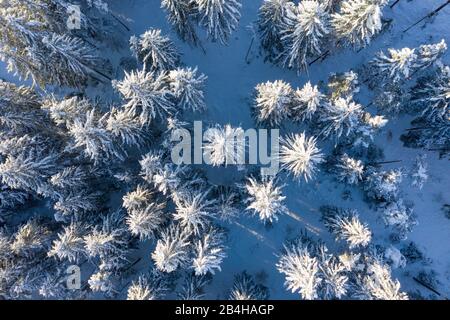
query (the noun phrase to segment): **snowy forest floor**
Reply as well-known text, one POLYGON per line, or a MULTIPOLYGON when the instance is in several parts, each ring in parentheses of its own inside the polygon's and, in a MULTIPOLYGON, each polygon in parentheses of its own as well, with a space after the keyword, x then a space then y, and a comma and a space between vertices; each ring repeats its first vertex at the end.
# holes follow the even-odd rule
MULTIPOLYGON (((256 38, 251 47, 260 0, 243 0, 242 16, 238 30, 234 32, 227 47, 203 39, 204 52, 201 48, 191 48, 177 37, 166 20, 165 12, 161 9, 159 0, 117 0, 113 10, 129 19, 126 23, 132 30, 123 37, 141 34, 150 28, 159 28, 173 40, 182 54, 182 61, 185 65, 195 67, 208 76, 206 92, 207 113, 199 114, 197 119, 211 124, 230 124, 248 129, 255 126, 251 113, 252 97, 256 84, 268 81, 283 80, 295 87, 302 87, 308 80, 315 84, 326 82, 330 73, 361 69, 378 51, 390 48, 415 47, 427 43, 434 43, 444 39, 450 44, 450 6, 440 12, 437 16, 418 25, 404 34, 403 30, 441 4, 443 0, 402 0, 391 10, 388 5, 384 10, 384 18, 393 19, 390 29, 374 38, 370 45, 359 52, 342 48, 323 61, 314 63, 306 73, 298 74, 294 71, 285 70, 264 61, 256 38)), ((207 289, 207 299, 227 298, 235 274, 245 270, 256 276, 257 281, 270 288, 270 299, 298 299, 298 294, 291 293, 284 288, 284 277, 276 269, 277 255, 286 239, 295 237, 305 228, 311 235, 320 237, 332 252, 340 251, 342 243, 336 243, 321 221, 319 207, 323 205, 331 205, 358 210, 362 221, 368 223, 373 233, 373 242, 388 247, 392 244, 389 238, 390 231, 363 199, 362 191, 356 187, 349 187, 339 183, 330 175, 321 172, 311 183, 297 183, 284 176, 286 204, 290 211, 288 215, 281 216, 278 222, 268 229, 256 218, 243 213, 233 223, 223 225, 229 230, 228 255, 222 265, 222 271, 216 274, 207 289), (345 200, 342 194, 348 190, 352 195, 345 200)), ((384 149, 385 160, 401 160, 396 163, 384 165, 383 169, 402 168, 409 171, 417 155, 426 153, 430 178, 421 190, 412 187, 409 178, 405 177, 401 185, 404 198, 414 203, 414 210, 419 223, 408 236, 407 240, 394 244, 399 250, 413 241, 424 253, 427 260, 393 270, 393 277, 400 280, 403 292, 417 293, 426 298, 450 299, 450 219, 445 216, 441 206, 450 203, 450 177, 448 160, 439 158, 438 153, 415 149, 405 148, 399 138, 410 125, 411 116, 402 115, 395 118, 390 117, 388 124, 378 136, 376 143, 384 149), (440 297, 413 279, 423 270, 434 270, 439 282, 435 289, 441 293, 440 297)), ((207 174, 211 182, 219 184, 232 184, 242 173, 229 168, 225 174, 209 168, 207 174)), ((152 244, 146 242, 135 255, 142 258, 134 267, 137 272, 149 267, 152 244)), ((117 78, 121 78, 123 74, 118 62, 120 58, 131 56, 127 47, 111 54, 111 60, 116 62, 117 78)), ((365 106, 371 102, 371 92, 363 85, 357 99, 365 106)), ((109 86, 87 89, 90 94, 105 96, 112 95, 112 90, 109 86)), ((18 81, 0 65, 0 77, 13 82, 18 81)), ((301 131, 293 126, 282 130, 282 134, 301 131)), ((442 60, 450 64, 450 54, 446 53, 442 60)), ((119 299, 126 294, 124 289, 119 299)))

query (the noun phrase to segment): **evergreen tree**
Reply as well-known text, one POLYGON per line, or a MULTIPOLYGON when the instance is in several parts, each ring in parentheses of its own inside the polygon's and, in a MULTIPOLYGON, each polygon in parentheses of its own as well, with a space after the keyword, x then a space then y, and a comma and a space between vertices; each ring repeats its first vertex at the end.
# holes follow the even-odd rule
POLYGON ((349 279, 346 273, 345 266, 340 262, 338 258, 328 253, 328 249, 323 245, 319 245, 317 249, 318 258, 320 262, 319 266, 321 279, 322 279, 319 290, 319 296, 323 299, 331 300, 332 299, 339 299, 345 297, 348 291, 349 285, 349 279))
POLYGON ((319 276, 319 263, 317 258, 310 255, 310 254, 306 248, 299 245, 293 245, 289 246, 285 246, 284 251, 276 265, 279 272, 285 275, 285 286, 293 293, 298 292, 303 299, 308 300, 312 300, 318 298, 318 288, 322 279, 319 276))
POLYGON ((161 299, 168 290, 167 286, 167 282, 162 274, 156 270, 153 269, 147 274, 140 275, 137 280, 133 281, 128 288, 127 293, 127 300, 156 300, 161 299))
POLYGON ((69 124, 68 131, 69 129, 69 134, 73 139, 73 148, 80 148, 88 158, 92 160, 96 163, 106 162, 118 160, 121 161, 124 159, 123 152, 120 147, 116 143, 112 134, 104 128, 98 113, 94 109, 87 112, 85 116, 75 119, 73 123, 69 124))
POLYGON ((291 108, 293 92, 291 86, 283 81, 277 79, 277 81, 264 83, 256 85, 256 95, 254 107, 255 116, 258 123, 267 123, 272 126, 280 125, 281 121, 287 118, 291 112, 291 108))
POLYGON ((13 189, 21 189, 37 193, 37 194, 47 194, 49 185, 47 179, 57 170, 57 166, 56 162, 57 158, 56 154, 45 155, 30 151, 28 154, 23 153, 16 156, 9 155, 6 159, 0 166, 0 178, 2 183, 13 189))
POLYGON ((289 15, 281 33, 284 46, 284 50, 280 58, 282 65, 289 68, 295 68, 299 70, 308 68, 307 58, 322 54, 321 46, 322 47, 324 38, 329 32, 329 16, 324 7, 319 1, 313 0, 304 0, 299 3, 297 8, 289 15))
POLYGON ((323 128, 321 134, 326 138, 334 134, 338 140, 343 135, 348 136, 353 133, 359 128, 362 115, 362 106, 356 103, 349 98, 345 99, 343 98, 339 98, 331 103, 327 104, 325 108, 322 111, 322 117, 320 118, 323 128))
POLYGON ((255 283, 253 276, 249 275, 245 271, 241 273, 236 275, 234 281, 233 287, 230 296, 230 300, 267 300, 269 297, 269 293, 268 289, 264 286, 255 283))
POLYGON ((200 23, 207 31, 208 37, 214 41, 218 41, 222 44, 227 44, 232 33, 237 27, 239 22, 241 5, 238 0, 194 0, 199 17, 200 23))
POLYGON ((412 207, 408 207, 403 204, 403 200, 399 200, 395 201, 388 204, 383 208, 378 209, 381 211, 382 217, 386 225, 394 228, 398 236, 401 240, 405 240, 407 238, 407 234, 411 232, 414 226, 418 224, 416 217, 413 213, 412 207))
MULTIPOLYGON (((77 36, 67 34, 67 15, 68 3, 64 1, 50 0, 37 2, 29 1, 10 1, 0 4, 0 59, 6 62, 9 72, 13 72, 25 79, 31 78, 33 83, 43 87, 47 85, 54 85, 79 87, 84 86, 89 79, 95 79, 103 81, 108 80, 109 62, 99 57, 97 53, 87 41, 77 36)), ((87 21, 86 16, 81 16, 82 20, 87 21)))
POLYGON ((371 232, 365 224, 361 223, 357 214, 356 210, 345 210, 338 213, 339 214, 325 216, 324 218, 325 224, 329 229, 336 237, 337 240, 345 240, 348 244, 350 249, 361 247, 366 247, 370 243, 372 236, 371 232))
POLYGON ((13 253, 20 256, 27 257, 32 257, 37 255, 41 252, 45 252, 50 243, 51 231, 43 219, 33 218, 24 223, 26 224, 21 225, 11 240, 10 248, 13 253))
POLYGON ((400 284, 398 280, 393 280, 391 277, 391 272, 389 267, 381 262, 379 259, 372 259, 367 268, 366 273, 358 282, 359 286, 356 296, 362 299, 367 299, 372 300, 376 299, 381 300, 407 300, 408 296, 403 292, 400 291, 400 284))
POLYGON ((332 24, 335 32, 338 39, 342 39, 351 44, 358 47, 363 47, 370 43, 371 38, 382 29, 382 23, 381 19, 382 15, 382 8, 389 2, 386 0, 346 0, 343 1, 339 12, 332 14, 332 24))
POLYGON ((302 89, 296 89, 294 96, 294 104, 292 108, 292 114, 295 120, 302 121, 311 120, 317 111, 325 106, 325 96, 318 90, 317 86, 312 86, 310 82, 307 82, 302 89))
POLYGON ((281 139, 280 160, 284 169, 294 176, 294 178, 299 179, 303 177, 306 182, 312 178, 317 170, 317 166, 324 161, 323 156, 316 144, 316 139, 312 137, 306 137, 305 133, 288 136, 288 137, 281 139))
POLYGON ((54 240, 51 250, 48 253, 49 256, 54 256, 61 260, 67 260, 72 263, 79 263, 81 258, 85 256, 86 254, 83 237, 85 233, 85 231, 83 227, 76 223, 72 222, 70 225, 63 227, 63 232, 58 234, 58 239, 54 240))
POLYGON ((421 156, 417 156, 413 167, 410 174, 412 181, 412 185, 420 189, 422 189, 424 184, 425 184, 429 177, 428 174, 428 166, 426 162, 425 163, 426 155, 419 155, 421 156))
POLYGON ((412 103, 421 111, 424 118, 432 124, 435 121, 443 120, 449 124, 450 114, 450 67, 448 66, 441 66, 433 76, 423 78, 418 80, 418 84, 412 89, 412 103))
POLYGON ((260 182, 250 176, 247 180, 245 187, 248 197, 245 201, 248 205, 246 209, 259 216, 260 220, 265 223, 272 223, 278 221, 278 215, 289 212, 288 211, 284 204, 285 197, 282 195, 281 186, 277 186, 277 181, 273 178, 263 178, 260 182))
POLYGON ((226 258, 225 248, 224 244, 225 240, 225 234, 218 229, 212 227, 206 231, 203 237, 196 243, 195 252, 195 256, 193 260, 192 267, 194 270, 196 276, 202 276, 210 273, 214 275, 216 270, 221 271, 221 267, 220 266, 224 258, 226 258))
POLYGON ((204 141, 203 154, 206 162, 214 166, 222 166, 243 164, 245 155, 246 145, 244 134, 244 130, 240 127, 236 128, 231 127, 231 125, 226 125, 223 127, 217 126, 209 129, 204 135, 204 141))
POLYGON ((208 284, 211 280, 209 275, 205 276, 196 276, 195 273, 189 273, 185 278, 181 291, 177 295, 180 300, 200 300, 204 299, 205 295, 204 290, 204 286, 208 284))
POLYGON ((364 166, 362 161, 349 157, 346 153, 340 157, 339 162, 336 166, 338 173, 338 178, 339 180, 349 184, 357 184, 362 181, 364 170, 364 166))
POLYGON ((403 174, 400 170, 391 170, 389 171, 382 171, 378 172, 376 171, 370 172, 365 181, 364 189, 368 198, 373 200, 377 202, 384 202, 388 203, 394 201, 398 199, 399 189, 399 184, 401 183, 403 174))
POLYGON ((393 82, 398 82, 410 77, 411 73, 413 72, 413 68, 418 57, 415 52, 416 49, 404 48, 399 50, 392 49, 388 49, 388 55, 382 52, 378 53, 374 59, 369 63, 376 69, 375 73, 377 76, 371 81, 383 81, 380 83, 393 82))
POLYGON ((178 225, 172 225, 162 232, 161 237, 158 241, 155 249, 152 254, 152 258, 159 271, 170 273, 185 265, 188 261, 189 257, 188 256, 190 244, 189 239, 189 234, 178 225))
POLYGON ((213 207, 216 201, 208 199, 209 191, 204 192, 200 191, 190 191, 186 190, 186 192, 182 192, 176 195, 173 199, 176 207, 176 212, 173 216, 174 220, 179 221, 181 227, 182 227, 188 232, 197 235, 201 234, 209 224, 210 218, 214 217, 213 207))
POLYGON ((283 43, 281 40, 281 33, 284 28, 289 16, 293 15, 295 8, 294 4, 288 0, 264 0, 264 1, 259 9, 258 18, 258 27, 262 46, 272 54, 276 52, 281 52, 283 48, 283 43))
POLYGON ((130 46, 133 53, 139 61, 144 64, 144 70, 152 72, 159 72, 176 68, 179 61, 180 56, 171 40, 161 34, 161 30, 157 29, 150 29, 138 37, 134 36, 130 38, 130 46))
POLYGON ((167 13, 167 19, 172 25, 175 29, 179 36, 185 41, 195 46, 199 45, 199 40, 195 30, 195 27, 191 17, 194 15, 195 7, 195 2, 183 0, 161 0, 161 6, 167 13))
POLYGON ((352 71, 342 73, 332 73, 328 80, 328 91, 329 99, 334 102, 341 98, 347 99, 352 97, 359 92, 359 87, 358 74, 352 71))
POLYGON ((178 101, 178 105, 183 109, 190 109, 194 111, 202 111, 206 109, 206 105, 204 101, 204 88, 207 77, 203 74, 197 75, 197 69, 186 68, 184 69, 178 69, 170 71, 168 75, 170 86, 172 93, 178 101))
POLYGON ((163 74, 156 75, 153 73, 149 73, 144 70, 139 71, 133 71, 130 73, 125 72, 125 78, 121 81, 115 81, 113 84, 127 102, 125 106, 124 106, 129 113, 133 115, 138 115, 142 125, 149 124, 158 116, 163 117, 172 112, 174 106, 171 97, 171 93, 166 81, 166 76, 163 74))
POLYGON ((160 203, 155 199, 155 195, 148 190, 143 188, 142 186, 138 186, 136 190, 125 195, 123 199, 123 205, 127 210, 128 214, 126 221, 129 229, 133 235, 138 236, 142 240, 150 239, 154 238, 159 231, 160 231, 163 224, 166 220, 163 210, 165 207, 164 203, 160 203))
POLYGON ((114 138, 119 140, 123 146, 133 146, 140 147, 144 145, 148 140, 148 134, 145 126, 142 125, 138 116, 134 115, 128 110, 123 110, 112 108, 110 112, 103 116, 102 119, 105 123, 104 125, 106 130, 112 134, 114 138))
POLYGON ((91 231, 86 234, 83 238, 85 243, 85 249, 89 257, 94 258, 99 258, 100 262, 100 271, 95 277, 102 279, 106 277, 111 273, 119 270, 124 267, 127 261, 126 253, 130 248, 130 237, 125 222, 125 215, 119 210, 107 214, 102 217, 100 224, 93 227, 91 231))

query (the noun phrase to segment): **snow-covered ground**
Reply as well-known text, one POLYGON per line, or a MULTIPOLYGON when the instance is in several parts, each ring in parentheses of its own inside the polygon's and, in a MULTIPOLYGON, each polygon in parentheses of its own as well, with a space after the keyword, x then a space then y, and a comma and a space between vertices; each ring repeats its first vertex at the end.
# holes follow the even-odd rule
MULTIPOLYGON (((159 28, 173 40, 182 54, 182 62, 188 66, 198 66, 199 71, 207 75, 206 102, 209 109, 203 114, 198 114, 198 119, 208 123, 239 125, 246 129, 256 127, 251 114, 251 106, 255 87, 258 83, 282 79, 295 87, 302 87, 308 80, 313 83, 326 82, 330 73, 352 70, 361 70, 376 52, 390 48, 415 47, 427 43, 434 43, 444 39, 450 44, 450 6, 440 12, 437 16, 418 25, 407 32, 401 32, 407 27, 441 4, 444 0, 402 0, 391 10, 388 5, 384 10, 384 16, 393 20, 391 28, 374 38, 369 46, 358 52, 345 48, 338 50, 323 61, 313 64, 305 74, 280 68, 264 60, 256 40, 251 47, 260 0, 243 0, 242 18, 227 47, 203 39, 204 50, 190 47, 179 39, 167 22, 159 0, 117 0, 112 9, 130 19, 127 23, 131 30, 126 36, 141 34, 150 28, 159 28)), ((329 204, 358 210, 362 221, 368 223, 373 233, 373 242, 381 245, 390 246, 389 231, 374 210, 364 201, 362 191, 355 187, 347 187, 335 181, 333 177, 321 172, 312 183, 298 183, 284 176, 286 203, 290 213, 280 217, 279 221, 268 229, 256 218, 243 213, 234 222, 224 225, 229 231, 228 256, 223 263, 221 272, 216 273, 211 284, 207 288, 207 299, 227 298, 235 274, 245 270, 256 276, 257 281, 269 287, 271 299, 298 299, 298 294, 287 291, 284 286, 284 276, 277 271, 275 266, 284 241, 297 235, 304 229, 324 240, 332 252, 343 248, 343 243, 336 243, 321 221, 320 206, 329 204), (351 191, 351 197, 345 201, 341 194, 346 190, 351 191)), ((401 185, 405 200, 413 202, 419 223, 408 236, 407 240, 394 244, 399 250, 413 240, 430 260, 426 265, 421 262, 393 270, 393 276, 400 280, 403 291, 410 293, 419 292, 424 298, 434 294, 413 279, 422 270, 435 270, 439 284, 434 288, 442 294, 441 298, 450 298, 450 219, 446 217, 441 209, 444 204, 450 203, 450 169, 448 160, 439 158, 437 152, 427 152, 422 149, 405 148, 399 138, 406 128, 410 127, 411 116, 402 115, 396 118, 390 118, 388 124, 377 137, 376 141, 384 150, 386 160, 402 160, 396 163, 384 165, 382 169, 403 168, 409 172, 417 155, 426 153, 430 178, 421 190, 412 186, 409 178, 404 178, 401 185)), ((226 174, 208 168, 208 178, 214 183, 232 183, 240 173, 231 170, 226 174)), ((134 268, 143 269, 148 268, 152 248, 147 246, 136 252, 143 258, 134 268)), ((369 104, 371 93, 364 86, 357 98, 362 104, 369 104)), ((16 81, 1 65, 0 76, 9 81, 16 81)), ((282 129, 282 133, 301 131, 296 126, 282 129)), ((115 58, 130 55, 128 48, 124 48, 115 58)), ((446 53, 442 60, 450 64, 450 54, 446 53)))

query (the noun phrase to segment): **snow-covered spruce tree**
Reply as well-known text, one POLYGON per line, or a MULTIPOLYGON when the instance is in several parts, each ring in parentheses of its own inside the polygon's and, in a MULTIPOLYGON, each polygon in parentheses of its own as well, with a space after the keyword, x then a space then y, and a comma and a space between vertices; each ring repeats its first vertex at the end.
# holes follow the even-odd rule
POLYGON ((372 37, 382 29, 382 9, 388 2, 388 0, 346 0, 341 3, 340 12, 332 14, 332 24, 337 38, 345 41, 356 47, 363 47, 370 43, 372 37))
POLYGON ((214 166, 224 166, 244 163, 245 152, 246 144, 243 129, 239 127, 235 128, 228 124, 223 127, 216 126, 207 130, 204 135, 203 154, 206 162, 214 166))
POLYGON ((144 70, 154 72, 159 72, 176 68, 180 58, 180 56, 172 41, 167 37, 162 35, 160 29, 150 29, 138 37, 134 36, 130 38, 130 46, 133 53, 139 61, 144 64, 144 70))
POLYGON ((334 299, 340 299, 346 296, 348 290, 349 284, 348 285, 349 279, 346 273, 346 269, 344 264, 337 258, 331 254, 328 253, 328 249, 322 244, 320 244, 317 249, 317 254, 319 261, 320 277, 322 280, 320 284, 319 291, 319 295, 321 299, 325 299, 329 300, 334 299))
POLYGON ((212 227, 205 232, 201 239, 198 240, 195 246, 195 256, 192 263, 192 267, 194 270, 196 276, 203 276, 209 273, 214 275, 216 270, 221 271, 221 266, 222 260, 226 258, 225 247, 224 245, 225 241, 225 234, 220 230, 216 228, 212 227))
POLYGON ((79 87, 85 85, 89 79, 94 79, 104 81, 109 81, 108 70, 108 66, 106 61, 100 58, 94 50, 80 39, 76 38, 72 38, 66 35, 54 35, 42 37, 43 52, 44 56, 36 62, 44 68, 39 68, 39 74, 47 75, 48 80, 41 80, 38 84, 42 86, 44 81, 49 84, 64 85, 75 87, 79 87), (97 66, 104 66, 97 72, 97 66))
POLYGON ((0 27, 1 31, 0 44, 0 58, 7 63, 8 71, 16 73, 25 79, 31 78, 33 83, 41 86, 54 85, 79 87, 85 85, 88 79, 107 80, 108 62, 100 58, 95 50, 85 41, 80 38, 63 34, 66 28, 65 23, 66 19, 61 19, 55 24, 47 19, 51 12, 55 12, 54 4, 61 9, 60 5, 52 0, 53 4, 41 3, 37 6, 32 5, 32 1, 16 1, 12 3, 8 0, 8 5, 4 4, 0 6, 0 27), (104 66, 98 70, 98 66, 104 66))
POLYGON ((205 298, 204 287, 210 282, 211 278, 209 274, 205 276, 196 276, 195 273, 189 273, 185 278, 181 290, 177 294, 178 299, 183 300, 201 300, 205 298))
POLYGON ((279 126, 282 120, 286 119, 291 112, 291 108, 293 100, 293 90, 289 84, 281 80, 276 80, 278 81, 258 84, 256 87, 256 94, 254 106, 255 117, 258 123, 267 123, 272 126, 279 126))
POLYGON ((334 102, 340 98, 344 98, 347 99, 354 96, 354 94, 358 93, 360 89, 359 87, 358 74, 352 71, 342 73, 332 73, 328 80, 328 95, 331 102, 334 102))
POLYGON ((195 2, 191 1, 181 0, 161 0, 161 6, 167 13, 167 18, 174 28, 179 36, 185 41, 192 45, 196 46, 199 44, 199 40, 195 30, 195 28, 192 17, 194 15, 195 7, 195 2))
POLYGON ((35 218, 30 218, 25 224, 21 225, 15 233, 11 240, 10 248, 13 253, 20 256, 29 258, 35 256, 41 252, 45 252, 50 244, 51 231, 49 227, 43 219, 35 218))
POLYGON ((287 22, 288 17, 292 15, 295 8, 294 3, 288 0, 264 0, 264 1, 259 9, 258 18, 258 28, 262 47, 267 50, 270 55, 283 51, 283 43, 281 40, 281 32, 287 22))
POLYGON ((1 165, 0 163, 0 178, 2 183, 13 189, 21 189, 39 194, 46 194, 48 191, 49 184, 47 180, 51 175, 55 173, 58 168, 57 162, 58 156, 54 153, 46 155, 31 150, 27 153, 23 153, 16 156, 9 155, 1 165))
POLYGON ((445 41, 443 39, 440 43, 423 45, 418 48, 411 49, 409 48, 403 48, 398 50, 394 49, 388 49, 388 54, 381 52, 376 55, 376 57, 368 63, 372 69, 371 82, 372 87, 383 87, 391 83, 402 83, 408 80, 416 73, 434 64, 445 52, 447 48, 445 41))
POLYGON ((416 159, 414 165, 411 170, 410 175, 410 176, 412 180, 412 184, 413 186, 419 188, 417 189, 422 189, 424 184, 425 184, 428 179, 428 166, 425 160, 426 158, 426 154, 422 154, 422 155, 416 157, 416 159))
POLYGON ((15 134, 21 135, 42 130, 45 125, 44 116, 40 109, 41 99, 33 89, 23 86, 18 86, 0 79, 0 103, 1 107, 0 112, 0 127, 2 131, 5 130, 8 135, 15 134))
POLYGON ((162 74, 163 73, 157 75, 153 73, 142 70, 138 71, 133 71, 130 73, 125 72, 125 78, 121 81, 114 81, 113 85, 121 94, 127 102, 125 108, 134 115, 138 115, 142 124, 148 124, 158 116, 163 117, 171 113, 174 107, 171 92, 167 82, 166 75, 162 74))
POLYGON ((159 272, 158 270, 152 269, 148 274, 144 274, 139 276, 137 280, 133 281, 132 282, 127 291, 127 300, 157 300, 162 298, 168 290, 167 286, 167 282, 164 275, 159 272))
POLYGON ((403 82, 408 78, 414 70, 414 66, 418 56, 415 54, 415 49, 403 48, 399 50, 393 49, 388 49, 388 53, 387 55, 383 52, 378 53, 374 59, 368 63, 373 70, 373 73, 371 79, 372 86, 384 86, 385 83, 393 82, 394 83, 403 82))
POLYGON ((236 188, 228 186, 220 186, 213 189, 212 195, 217 199, 217 204, 215 210, 219 219, 230 222, 234 220, 241 212, 239 206, 241 198, 240 197, 240 192, 236 186, 236 188))
POLYGON ((162 231, 160 239, 157 242, 156 247, 151 256, 158 270, 163 272, 170 273, 187 264, 189 260, 189 248, 190 246, 189 233, 178 225, 172 224, 167 229, 162 231))
POLYGON ((72 147, 81 149, 87 157, 97 163, 116 161, 121 161, 124 159, 124 155, 123 151, 115 141, 113 135, 104 126, 96 109, 92 109, 86 113, 86 115, 75 119, 73 123, 69 124, 68 129, 68 134, 73 138, 73 143, 72 147))
POLYGON ((72 263, 79 263, 81 258, 86 255, 86 250, 85 250, 83 237, 86 231, 81 225, 73 222, 69 225, 63 227, 63 232, 58 233, 58 239, 54 240, 51 250, 48 252, 48 256, 52 257, 56 257, 61 260, 66 260, 72 263))
POLYGON ((422 115, 432 126, 434 121, 444 120, 448 123, 450 123, 450 66, 446 66, 442 65, 433 76, 419 79, 416 86, 412 90, 412 102, 420 112, 422 110, 422 115))
POLYGON ((92 230, 83 237, 85 244, 85 249, 89 257, 93 258, 98 257, 101 263, 100 267, 102 272, 106 274, 123 268, 127 260, 126 255, 130 248, 130 237, 125 222, 125 215, 120 209, 107 214, 102 217, 100 224, 94 226, 92 230))
POLYGON ((276 265, 279 272, 285 275, 285 286, 293 293, 298 292, 303 300, 312 300, 318 298, 318 289, 322 280, 319 276, 319 262, 317 258, 312 256, 311 255, 306 248, 299 244, 293 244, 289 246, 285 246, 284 251, 276 265))
POLYGON ((320 118, 322 129, 321 134, 326 138, 334 135, 338 139, 343 135, 348 136, 356 131, 360 125, 361 119, 363 114, 361 105, 355 102, 350 98, 345 99, 343 98, 339 98, 331 103, 326 104, 326 107, 322 111, 322 115, 320 118))
MULTIPOLYGON (((54 268, 57 270, 46 270, 39 280, 34 291, 41 297, 45 299, 80 299, 83 294, 80 292, 76 293, 70 291, 67 287, 65 276, 63 268, 54 268)), ((76 290, 79 291, 84 291, 82 290, 76 290)))
POLYGON ((324 223, 335 236, 337 240, 342 240, 346 241, 350 249, 361 247, 365 247, 371 242, 372 234, 367 225, 360 221, 356 210, 339 210, 339 213, 335 215, 329 215, 324 217, 324 223))
POLYGON ((386 225, 392 227, 396 232, 399 239, 404 240, 407 238, 407 234, 411 232, 413 227, 418 224, 416 217, 413 213, 413 209, 411 207, 405 206, 402 199, 397 200, 388 204, 384 207, 379 209, 379 210, 386 225))
POLYGON ((126 222, 130 231, 134 236, 138 236, 141 240, 152 239, 160 231, 162 226, 166 220, 163 209, 165 208, 165 204, 158 201, 153 193, 139 185, 136 190, 125 195, 123 199, 123 205, 127 210, 128 214, 126 220, 126 222))
POLYGON ((184 192, 177 193, 173 199, 176 207, 176 211, 173 215, 174 220, 179 221, 180 226, 185 229, 189 233, 193 233, 196 235, 200 235, 203 230, 209 225, 211 218, 215 216, 213 209, 216 202, 213 200, 208 199, 210 192, 206 191, 187 190, 184 192))
POLYGON ((358 267, 358 264, 361 257, 361 253, 355 253, 350 251, 346 251, 338 256, 338 258, 339 262, 343 265, 345 270, 347 271, 351 271, 358 267))
POLYGON ((383 116, 373 116, 367 112, 363 112, 362 115, 360 125, 356 127, 355 133, 353 139, 353 147, 354 151, 359 148, 368 149, 373 142, 376 134, 378 133, 380 129, 384 127, 389 121, 383 116))
POLYGON ((66 128, 81 116, 86 114, 89 111, 95 108, 95 107, 90 100, 76 96, 71 97, 67 97, 61 100, 58 99, 52 95, 46 97, 41 106, 44 111, 47 112, 50 118, 57 126, 66 127, 66 128))
POLYGON ((150 152, 145 155, 142 158, 139 162, 141 169, 140 175, 143 179, 149 183, 152 183, 154 175, 158 172, 163 168, 163 154, 160 152, 150 152))
POLYGON ((83 190, 78 192, 73 191, 69 191, 62 194, 58 193, 56 195, 57 200, 54 205, 54 209, 58 212, 55 215, 55 219, 63 221, 68 219, 69 217, 73 217, 78 218, 85 213, 92 212, 100 208, 100 193, 96 192, 88 192, 83 190))
POLYGON ((309 81, 300 89, 297 89, 294 94, 293 100, 292 113, 293 118, 298 121, 302 121, 311 120, 318 110, 324 107, 325 103, 325 95, 321 93, 316 85, 313 87, 309 81))
POLYGON ((179 106, 185 110, 190 109, 194 111, 202 111, 206 109, 206 105, 204 99, 204 92, 205 82, 208 77, 203 74, 199 74, 197 77, 197 68, 192 69, 190 68, 178 68, 178 69, 170 71, 168 75, 168 79, 171 91, 177 100, 179 106))
POLYGON ((322 48, 324 39, 329 32, 329 16, 323 5, 318 0, 303 0, 298 3, 298 7, 287 17, 286 22, 283 26, 281 33, 281 38, 284 47, 280 57, 280 62, 284 67, 297 69, 298 71, 306 69, 308 65, 307 58, 322 54, 322 48))
POLYGON ((92 173, 96 174, 94 169, 89 174, 87 170, 92 168, 78 166, 68 166, 59 171, 55 174, 50 177, 50 183, 55 187, 63 189, 87 189, 88 185, 92 178, 92 173))
MULTIPOLYGON (((8 156, 12 156, 16 157, 22 154, 24 154, 24 150, 36 154, 44 154, 44 155, 48 153, 48 145, 51 140, 46 136, 41 136, 40 134, 32 135, 28 134, 20 135, 19 133, 23 128, 16 130, 6 130, 2 132, 2 136, 3 140, 0 143, 0 154, 6 157, 8 156)), ((56 147, 54 144, 52 147, 56 147)))
POLYGON ((369 173, 366 179, 363 187, 367 197, 372 200, 383 203, 387 203, 392 202, 398 199, 399 189, 399 185, 402 180, 402 172, 399 170, 392 170, 388 171, 373 171, 369 173))
MULTIPOLYGON (((374 96, 373 103, 376 106, 380 113, 384 113, 396 115, 403 111, 407 105, 407 101, 409 100, 409 95, 405 88, 401 84, 395 83, 386 83, 384 86, 376 90, 376 95, 374 96)), ((379 86, 379 81, 375 83, 379 86)))
POLYGON ((227 44, 232 32, 237 28, 241 14, 240 15, 241 4, 239 0, 194 0, 198 14, 200 23, 207 31, 208 37, 214 41, 218 41, 222 44, 227 44))
POLYGON ((269 299, 269 292, 268 288, 260 284, 256 284, 254 278, 245 271, 241 273, 236 275, 234 279, 234 283, 230 295, 230 300, 265 300, 269 299))
POLYGON ((422 117, 413 120, 412 125, 415 126, 400 137, 405 146, 409 147, 418 148, 418 147, 425 148, 430 150, 439 151, 440 157, 443 157, 450 153, 450 124, 448 119, 437 119, 431 122, 422 117))
POLYGON ((447 44, 443 38, 439 43, 422 45, 418 48, 417 53, 418 58, 415 64, 415 68, 419 70, 423 70, 436 63, 443 56, 447 49, 447 44))
POLYGON ((149 136, 147 132, 146 127, 141 124, 139 117, 131 113, 130 110, 121 110, 116 108, 112 108, 111 111, 104 115, 101 119, 105 122, 104 126, 106 130, 112 134, 114 138, 120 140, 123 146, 133 146, 140 147, 144 145, 149 140, 149 136))
POLYGON ((356 293, 356 296, 361 299, 378 300, 408 300, 408 295, 400 290, 400 282, 397 280, 393 280, 391 276, 391 271, 388 265, 385 264, 377 258, 373 258, 371 262, 369 262, 366 273, 358 282, 358 289, 356 293))
POLYGON ((364 167, 362 161, 350 157, 346 154, 344 154, 339 158, 339 161, 336 165, 338 179, 343 182, 350 184, 350 185, 357 184, 363 179, 364 167))
POLYGON ((177 189, 182 183, 180 175, 183 169, 182 167, 176 166, 169 164, 167 164, 162 167, 162 169, 155 173, 150 181, 154 184, 158 191, 165 195, 169 194, 177 189))
POLYGON ((280 159, 283 168, 293 175, 296 180, 302 178, 307 182, 312 178, 318 169, 317 166, 321 164, 324 160, 323 155, 320 150, 316 145, 316 139, 312 137, 306 137, 305 133, 302 133, 289 136, 281 140, 280 159))
POLYGON ((277 179, 266 177, 259 181, 252 177, 249 177, 245 185, 245 189, 248 196, 244 201, 248 205, 246 210, 251 211, 254 215, 258 215, 261 221, 265 223, 272 223, 277 221, 280 214, 288 213, 287 207, 283 204, 285 198, 282 194, 282 186, 278 186, 277 179))
POLYGON ((89 288, 94 292, 99 292, 103 294, 107 297, 113 297, 118 293, 115 289, 114 276, 111 271, 104 270, 100 270, 92 274, 88 280, 89 288))

